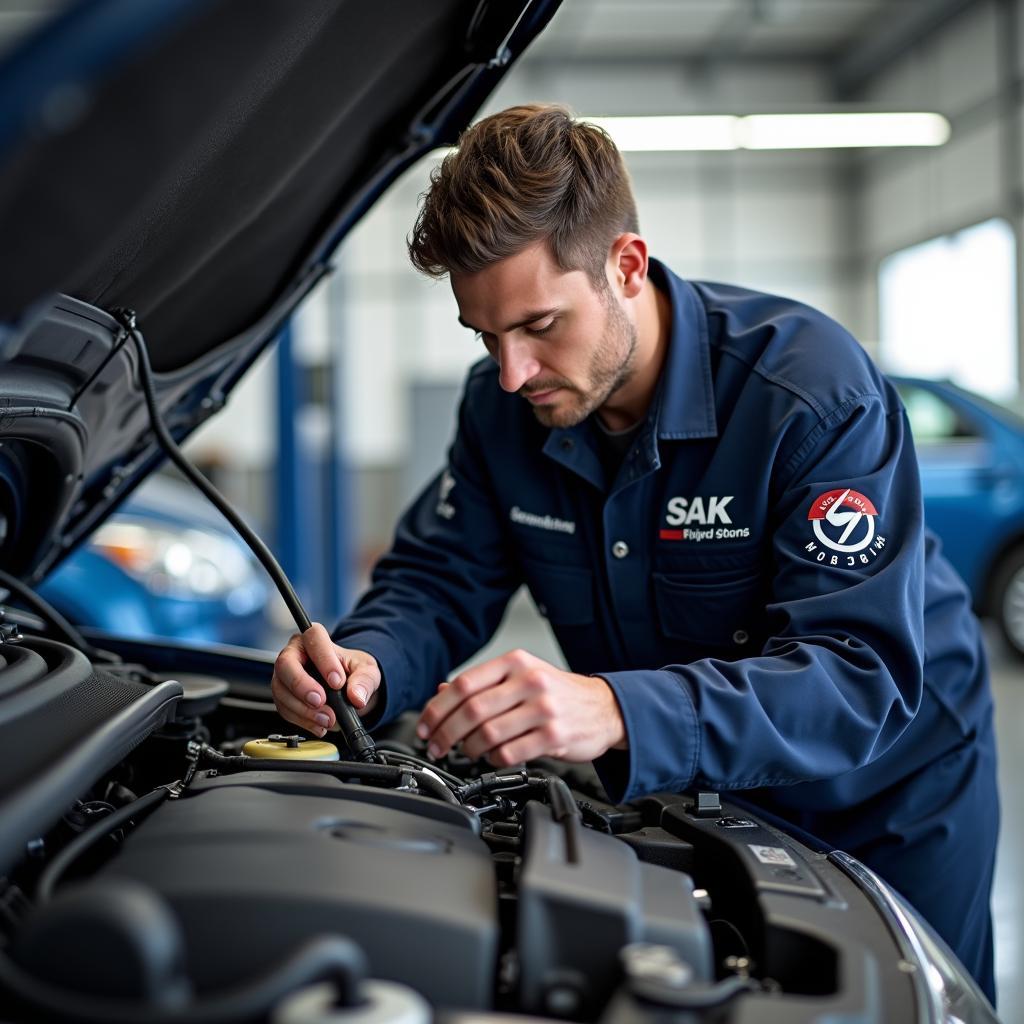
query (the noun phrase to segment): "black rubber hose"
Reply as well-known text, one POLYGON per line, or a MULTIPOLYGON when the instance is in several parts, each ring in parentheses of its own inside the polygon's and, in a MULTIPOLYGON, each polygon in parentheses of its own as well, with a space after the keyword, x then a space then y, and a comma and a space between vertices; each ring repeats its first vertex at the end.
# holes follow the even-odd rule
POLYGON ((435 764, 414 754, 392 750, 382 746, 378 743, 377 749, 384 757, 385 763, 394 764, 407 764, 432 771, 452 786, 460 788, 464 784, 464 780, 435 764))
POLYGON ((49 622, 65 641, 79 650, 92 660, 101 660, 101 655, 69 621, 53 606, 20 580, 0 569, 0 584, 10 592, 16 595, 33 611, 49 622))
POLYGON ((570 789, 563 779, 553 775, 547 777, 545 781, 553 816, 556 821, 561 821, 571 818, 582 819, 582 813, 575 800, 570 789))
POLYGON ((553 819, 557 822, 561 822, 565 831, 566 857, 568 863, 579 863, 582 825, 582 813, 565 781, 559 777, 551 775, 546 780, 549 800, 553 819))
MULTIPOLYGON (((300 633, 305 633, 312 624, 297 594, 271 551, 219 492, 185 457, 164 424, 156 401, 151 367, 146 346, 137 328, 134 311, 121 309, 112 314, 131 336, 139 356, 140 381, 150 420, 160 446, 174 464, 207 498, 239 534, 260 561, 282 596, 300 633)), ((373 740, 363 726, 354 708, 343 694, 327 685, 311 660, 305 669, 324 688, 328 705, 334 712, 349 749, 358 760, 364 762, 379 761, 373 740)))
POLYGON ((499 792, 513 792, 520 789, 533 790, 542 789, 546 794, 553 820, 561 824, 564 830, 566 858, 567 863, 580 863, 583 821, 582 813, 565 781, 556 775, 529 776, 524 768, 513 772, 501 773, 488 773, 465 785, 458 791, 463 802, 478 795, 499 792))
POLYGON ((400 767, 373 763, 265 758, 251 757, 244 755, 225 755, 205 745, 200 753, 200 761, 225 772, 266 771, 292 771, 317 772, 345 779, 354 778, 369 782, 399 783, 404 770, 400 767))
POLYGON ((286 996, 315 983, 333 981, 339 989, 344 1002, 354 1003, 357 984, 365 970, 365 959, 360 948, 353 941, 337 936, 324 936, 309 941, 277 966, 250 983, 179 1006, 169 1008, 147 1003, 108 1000, 83 993, 55 990, 51 984, 41 982, 18 966, 5 953, 0 953, 0 985, 34 1010, 44 1011, 47 1020, 55 1018, 76 1024, 204 1024, 237 1024, 265 1019, 272 1007, 286 996))
POLYGON ((525 769, 518 769, 510 772, 490 772, 482 775, 476 779, 466 783, 460 788, 459 795, 463 801, 467 800, 478 795, 506 789, 516 789, 530 786, 531 782, 525 769))
POLYGON ((461 807, 461 802, 448 784, 442 780, 430 774, 428 770, 410 768, 405 770, 416 782, 419 787, 443 801, 461 807))
POLYGON ((39 877, 36 890, 37 901, 43 903, 52 898, 53 892, 65 872, 78 858, 98 841, 125 824, 131 819, 162 803, 170 794, 168 789, 160 788, 118 809, 99 820, 81 833, 50 861, 39 877))
POLYGON ((374 781, 388 783, 400 783, 403 776, 412 777, 421 789, 448 803, 460 805, 460 801, 447 784, 418 768, 373 763, 257 758, 240 755, 230 756, 221 754, 210 748, 204 748, 200 758, 216 767, 229 772, 258 771, 290 771, 320 773, 344 779, 356 778, 365 781, 374 781))

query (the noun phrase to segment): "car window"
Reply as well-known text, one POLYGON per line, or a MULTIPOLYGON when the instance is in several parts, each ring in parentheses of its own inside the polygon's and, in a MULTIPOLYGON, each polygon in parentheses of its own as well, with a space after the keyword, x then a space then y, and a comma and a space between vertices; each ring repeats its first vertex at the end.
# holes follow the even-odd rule
POLYGON ((898 389, 905 405, 916 444, 936 444, 978 439, 980 435, 976 428, 963 417, 953 406, 933 392, 913 385, 899 384, 898 389))
POLYGON ((1024 430, 1024 403, 1020 396, 1002 401, 997 401, 975 394, 973 398, 985 409, 998 420, 1018 431, 1024 430))

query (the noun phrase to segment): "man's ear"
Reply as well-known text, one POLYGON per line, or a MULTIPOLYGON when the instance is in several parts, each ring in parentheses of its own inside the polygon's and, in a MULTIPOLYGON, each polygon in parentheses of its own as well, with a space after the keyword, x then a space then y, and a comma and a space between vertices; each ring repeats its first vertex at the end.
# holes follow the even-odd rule
POLYGON ((623 233, 616 238, 611 245, 607 267, 611 284, 623 298, 630 299, 637 297, 642 291, 648 275, 648 252, 646 240, 634 233, 623 233))

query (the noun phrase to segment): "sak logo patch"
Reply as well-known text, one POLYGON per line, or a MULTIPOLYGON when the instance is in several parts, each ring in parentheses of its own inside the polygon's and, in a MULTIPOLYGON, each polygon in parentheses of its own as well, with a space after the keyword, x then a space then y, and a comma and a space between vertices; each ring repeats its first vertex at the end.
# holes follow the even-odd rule
POLYGON ((806 544, 804 550, 815 562, 837 567, 854 568, 870 564, 887 543, 885 537, 876 534, 877 510, 869 498, 850 488, 839 488, 821 494, 813 502, 807 517, 811 524, 815 540, 806 544))
POLYGON ((726 540, 750 537, 750 527, 733 527, 733 522, 727 509, 735 496, 725 496, 695 497, 691 499, 678 496, 669 499, 666 508, 665 521, 671 527, 685 527, 680 529, 660 529, 659 539, 698 542, 713 540, 726 540))

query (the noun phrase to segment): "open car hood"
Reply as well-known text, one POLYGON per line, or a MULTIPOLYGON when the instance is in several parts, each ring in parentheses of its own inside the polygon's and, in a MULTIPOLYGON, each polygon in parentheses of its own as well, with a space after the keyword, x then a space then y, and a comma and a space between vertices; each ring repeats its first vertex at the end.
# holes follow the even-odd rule
POLYGON ((158 402, 168 426, 179 441, 213 413, 310 288, 329 270, 329 255, 395 176, 434 146, 452 144, 511 64, 553 15, 561 0, 302 0, 93 0, 76 4, 26 41, 0 67, 0 234, 4 247, 4 272, 0 277, 0 567, 36 582, 161 461, 138 383, 135 352, 111 311, 133 309, 156 371, 158 402))

